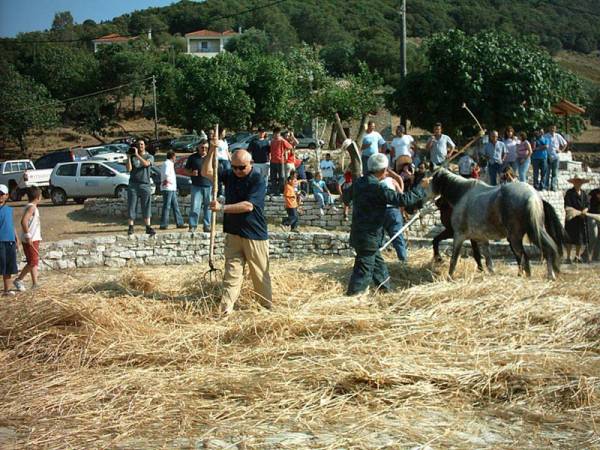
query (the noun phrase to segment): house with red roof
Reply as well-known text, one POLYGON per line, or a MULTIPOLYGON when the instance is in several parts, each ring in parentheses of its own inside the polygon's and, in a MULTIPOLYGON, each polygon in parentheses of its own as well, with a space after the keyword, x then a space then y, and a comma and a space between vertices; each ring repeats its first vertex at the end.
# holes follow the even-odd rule
POLYGON ((185 34, 187 45, 187 53, 195 56, 206 57, 213 57, 224 51, 224 48, 227 41, 233 37, 238 35, 239 33, 229 30, 222 32, 217 32, 204 29, 185 34))
POLYGON ((116 33, 113 33, 106 35, 93 40, 92 41, 94 48, 94 52, 97 52, 100 46, 106 45, 121 44, 125 43, 131 40, 137 39, 137 37, 122 36, 116 33))

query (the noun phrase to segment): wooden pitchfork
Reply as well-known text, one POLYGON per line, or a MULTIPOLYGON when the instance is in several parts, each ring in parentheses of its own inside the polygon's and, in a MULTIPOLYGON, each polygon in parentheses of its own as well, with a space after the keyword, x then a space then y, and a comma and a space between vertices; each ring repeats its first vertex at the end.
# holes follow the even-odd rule
MULTIPOLYGON (((216 235, 216 226, 217 212, 213 211, 211 215, 210 241, 209 248, 209 270, 204 274, 203 278, 205 282, 215 283, 221 278, 222 272, 221 270, 216 268, 214 264, 214 258, 216 235)), ((212 202, 217 202, 218 184, 218 150, 219 128, 218 123, 215 126, 213 139, 210 144, 213 150, 212 160, 213 174, 212 202)))

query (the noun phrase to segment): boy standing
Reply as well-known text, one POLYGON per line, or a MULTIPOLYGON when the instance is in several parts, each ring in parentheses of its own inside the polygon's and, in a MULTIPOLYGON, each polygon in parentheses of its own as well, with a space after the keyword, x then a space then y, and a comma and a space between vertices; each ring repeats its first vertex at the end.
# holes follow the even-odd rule
POLYGON ((12 275, 18 273, 16 251, 17 253, 18 238, 14 228, 13 215, 13 209, 6 205, 9 191, 6 185, 0 184, 0 267, 3 277, 3 296, 14 295, 14 292, 9 290, 9 281, 12 275))
POLYGON ((21 222, 22 232, 21 236, 23 249, 26 257, 26 265, 13 283, 17 290, 22 291, 26 290, 23 280, 29 272, 31 274, 32 282, 32 289, 36 289, 38 285, 39 249, 41 239, 41 227, 39 211, 37 207, 41 199, 41 190, 36 187, 32 187, 27 190, 28 203, 25 207, 21 222))
POLYGON ((284 198, 286 211, 288 215, 288 219, 287 224, 289 225, 292 232, 298 232, 298 212, 297 214, 298 203, 296 193, 296 188, 297 184, 295 171, 291 171, 286 184, 284 187, 284 198))

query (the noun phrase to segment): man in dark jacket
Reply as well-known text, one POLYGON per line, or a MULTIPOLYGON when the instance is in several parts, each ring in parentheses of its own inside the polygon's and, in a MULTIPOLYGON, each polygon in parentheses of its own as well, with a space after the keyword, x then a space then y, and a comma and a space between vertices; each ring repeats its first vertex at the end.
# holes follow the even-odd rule
POLYGON ((350 235, 350 242, 356 253, 353 271, 347 290, 347 295, 354 295, 366 291, 373 281, 375 286, 386 291, 390 290, 389 275, 387 268, 379 249, 383 243, 384 233, 383 226, 385 211, 388 204, 397 207, 406 207, 411 206, 424 199, 427 195, 425 191, 429 184, 429 178, 424 179, 408 193, 398 193, 388 188, 380 182, 386 177, 388 161, 384 154, 378 153, 370 157, 367 164, 369 173, 356 181, 352 185, 352 200, 353 204, 352 223, 350 235))

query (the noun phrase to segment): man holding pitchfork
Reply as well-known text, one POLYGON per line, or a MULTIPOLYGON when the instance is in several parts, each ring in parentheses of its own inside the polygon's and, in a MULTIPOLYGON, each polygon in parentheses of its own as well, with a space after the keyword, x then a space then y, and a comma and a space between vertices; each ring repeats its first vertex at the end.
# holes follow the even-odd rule
MULTIPOLYGON (((261 305, 270 310, 272 306, 272 291, 269 270, 269 253, 267 224, 264 213, 264 200, 266 193, 266 185, 264 177, 257 171, 253 169, 251 155, 245 150, 238 150, 232 155, 231 168, 219 170, 218 176, 225 186, 225 202, 223 206, 217 201, 211 201, 211 209, 215 212, 223 209, 223 228, 226 235, 224 251, 225 259, 225 269, 223 283, 222 309, 225 315, 230 315, 242 288, 244 268, 247 262, 255 293, 261 305)), ((217 146, 216 139, 212 140, 209 152, 203 163, 201 175, 211 180, 215 171, 213 154, 217 146)))

